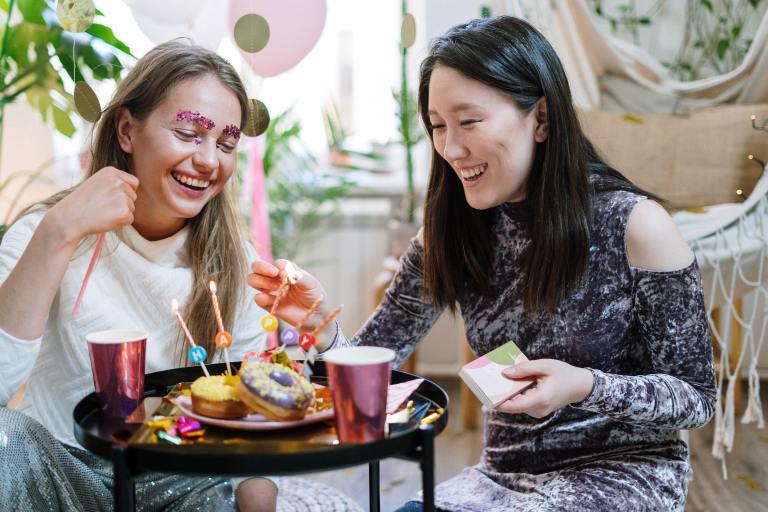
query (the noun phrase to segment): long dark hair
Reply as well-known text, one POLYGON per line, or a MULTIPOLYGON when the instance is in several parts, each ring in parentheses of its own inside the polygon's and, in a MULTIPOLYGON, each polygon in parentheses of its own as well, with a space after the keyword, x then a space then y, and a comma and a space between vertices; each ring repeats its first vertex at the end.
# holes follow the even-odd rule
MULTIPOLYGON (((639 189, 617 171, 606 164, 583 133, 574 108, 566 75, 554 50, 542 34, 525 21, 507 15, 460 24, 433 41, 429 54, 421 64, 418 104, 422 120, 431 138, 432 131, 428 116, 430 79, 435 66, 447 66, 511 97, 523 112, 529 113, 542 97, 546 99, 549 133, 547 140, 537 145, 527 184, 527 198, 531 213, 529 232, 531 240, 524 262, 524 304, 528 311, 553 311, 561 300, 576 289, 588 265, 592 194, 605 190, 625 190, 653 196, 639 189)), ((467 289, 484 290, 489 283, 493 252, 490 229, 492 210, 475 210, 467 203, 460 180, 433 146, 431 170, 425 206, 424 233, 424 265, 425 293, 435 304, 455 310, 457 300, 467 289)))

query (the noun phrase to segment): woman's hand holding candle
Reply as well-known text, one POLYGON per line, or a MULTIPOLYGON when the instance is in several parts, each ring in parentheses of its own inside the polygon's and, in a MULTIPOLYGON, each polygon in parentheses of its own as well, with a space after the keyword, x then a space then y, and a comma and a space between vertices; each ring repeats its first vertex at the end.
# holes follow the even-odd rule
MULTIPOLYGON (((292 325, 298 326, 301 322, 303 331, 311 331, 318 327, 329 312, 322 302, 322 298, 326 295, 320 282, 313 276, 288 260, 276 260, 274 264, 264 261, 258 260, 252 263, 252 273, 248 275, 248 284, 258 291, 255 297, 255 302, 260 306, 268 311, 272 311, 272 307, 277 300, 278 305, 274 309, 274 315, 292 325), (277 294, 287 277, 289 285, 284 294, 280 294, 279 300, 277 294), (315 311, 306 319, 307 313, 314 305, 315 311)), ((330 323, 318 338, 318 347, 321 351, 330 343, 335 332, 335 324, 330 323)))

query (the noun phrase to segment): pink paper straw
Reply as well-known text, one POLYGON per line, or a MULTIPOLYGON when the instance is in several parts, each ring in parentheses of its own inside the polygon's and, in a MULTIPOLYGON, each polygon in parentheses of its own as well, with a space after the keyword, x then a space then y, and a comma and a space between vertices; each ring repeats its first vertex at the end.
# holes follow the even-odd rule
POLYGON ((71 314, 76 315, 80 307, 88 282, 99 256, 100 251, 104 242, 106 233, 101 233, 98 238, 90 261, 75 303, 72 310, 71 314))

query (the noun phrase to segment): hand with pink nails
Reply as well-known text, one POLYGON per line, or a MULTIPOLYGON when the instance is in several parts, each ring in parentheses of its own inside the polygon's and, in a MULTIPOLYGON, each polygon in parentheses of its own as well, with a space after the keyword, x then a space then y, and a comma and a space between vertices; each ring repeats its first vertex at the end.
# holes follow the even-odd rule
MULTIPOLYGON (((304 318, 309 310, 318 299, 326 297, 325 291, 319 281, 313 276, 299 267, 291 261, 280 259, 272 263, 260 260, 254 261, 251 266, 252 271, 247 278, 248 284, 257 290, 255 301, 258 305, 268 311, 272 308, 278 292, 287 280, 287 289, 281 290, 282 296, 273 314, 282 320, 294 326, 298 325, 304 318)), ((322 299, 314 312, 303 322, 302 331, 310 331, 320 324, 330 311, 322 299)), ((336 331, 333 323, 326 328, 326 335, 336 331)))

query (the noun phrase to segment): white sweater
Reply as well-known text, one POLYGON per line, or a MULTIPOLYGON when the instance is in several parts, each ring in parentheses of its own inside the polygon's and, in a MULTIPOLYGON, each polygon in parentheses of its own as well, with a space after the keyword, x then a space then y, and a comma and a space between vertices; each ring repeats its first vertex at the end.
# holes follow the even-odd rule
MULTIPOLYGON (((86 333, 109 329, 136 329, 148 332, 146 359, 146 373, 177 367, 176 348, 180 327, 170 305, 173 298, 178 298, 182 311, 191 290, 192 272, 187 266, 184 248, 188 232, 187 228, 166 239, 152 242, 143 238, 131 226, 107 234, 100 258, 91 277, 78 314, 74 317, 70 314, 91 256, 93 244, 87 244, 74 255, 52 305, 42 338, 32 340, 21 340, 0 329, 0 404, 4 405, 24 381, 29 385, 19 410, 37 420, 63 443, 77 446, 73 433, 72 411, 79 400, 94 390, 86 339, 86 333)), ((262 349, 266 337, 259 323, 265 312, 253 302, 253 291, 248 288, 244 293, 232 333, 235 342, 229 350, 231 361, 239 361, 247 351, 262 349)), ((0 284, 5 280, 23 253, 44 213, 38 212, 27 215, 14 224, 5 235, 0 246, 0 284)), ((255 259, 255 252, 249 245, 248 256, 255 259)), ((212 308, 209 321, 216 322, 212 308)))

